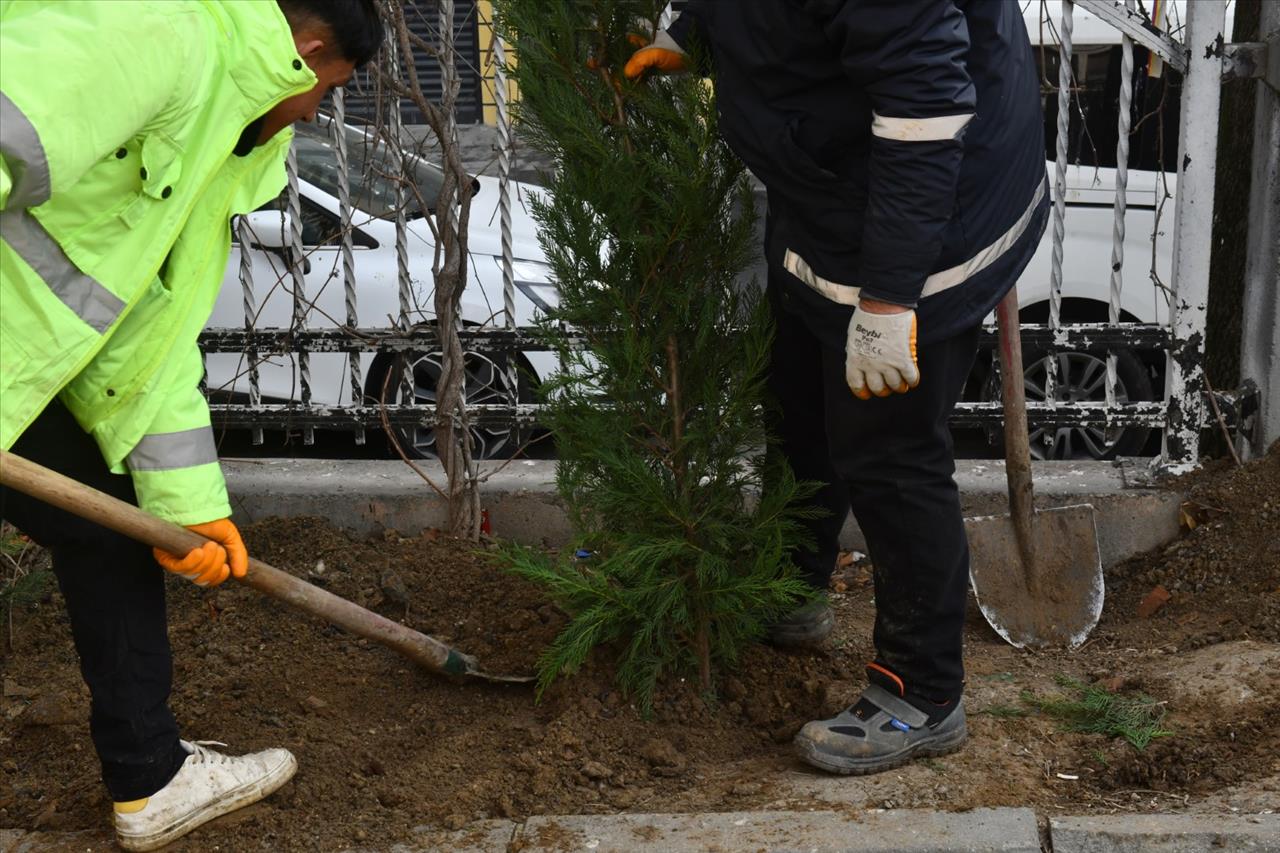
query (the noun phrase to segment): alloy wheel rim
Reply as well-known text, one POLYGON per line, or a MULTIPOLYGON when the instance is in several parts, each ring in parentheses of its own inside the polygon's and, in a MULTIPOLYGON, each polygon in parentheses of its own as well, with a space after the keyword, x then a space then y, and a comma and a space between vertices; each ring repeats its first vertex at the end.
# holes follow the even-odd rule
MULTIPOLYGON (((511 385, 504 369, 500 364, 482 353, 469 352, 464 355, 464 398, 467 406, 505 403, 511 400, 511 385)), ((436 385, 442 371, 442 355, 439 351, 415 355, 412 365, 414 403, 420 406, 434 406, 437 398, 436 385)), ((473 425, 469 429, 472 440, 472 454, 474 459, 488 459, 509 446, 513 439, 513 428, 496 428, 473 425)), ((435 427, 415 425, 410 437, 401 432, 402 437, 409 437, 409 443, 419 456, 438 457, 435 427)), ((402 399, 404 391, 402 383, 396 382, 396 400, 402 399)))
MULTIPOLYGON (((1095 459, 1103 458, 1114 449, 1124 431, 1123 427, 1076 426, 1061 427, 1036 427, 1030 431, 1029 440, 1032 457, 1039 460, 1075 460, 1078 450, 1095 459)), ((1058 370, 1053 397, 1059 402, 1105 402, 1107 368, 1105 358, 1082 352, 1063 352, 1056 355, 1058 370)), ((1046 391, 1047 377, 1051 356, 1045 356, 1024 369, 1025 396, 1029 402, 1047 402, 1046 391)), ((1115 386, 1115 401, 1122 404, 1129 401, 1128 390, 1118 375, 1115 386)))

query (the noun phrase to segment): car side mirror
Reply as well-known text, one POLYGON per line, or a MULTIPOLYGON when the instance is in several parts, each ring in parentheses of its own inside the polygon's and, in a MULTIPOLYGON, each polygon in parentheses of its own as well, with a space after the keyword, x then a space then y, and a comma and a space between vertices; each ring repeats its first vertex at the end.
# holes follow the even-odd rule
POLYGON ((244 224, 249 234, 250 247, 266 250, 280 250, 289 248, 292 244, 293 222, 291 215, 288 211, 266 209, 254 211, 243 215, 244 224))

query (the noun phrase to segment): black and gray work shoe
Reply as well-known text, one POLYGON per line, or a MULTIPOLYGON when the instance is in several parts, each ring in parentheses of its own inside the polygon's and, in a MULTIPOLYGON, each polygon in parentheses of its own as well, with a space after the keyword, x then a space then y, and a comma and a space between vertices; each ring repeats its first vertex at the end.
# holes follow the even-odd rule
POLYGON ((957 700, 955 710, 930 726, 928 714, 876 684, 871 684, 862 694, 858 703, 831 719, 807 723, 794 739, 799 758, 823 770, 844 775, 866 775, 898 767, 915 757, 944 755, 958 750, 968 735, 962 700, 957 700), (862 708, 863 717, 854 712, 862 708))
POLYGON ((817 600, 801 606, 769 627, 767 633, 768 640, 773 644, 782 647, 801 648, 817 646, 831 634, 835 623, 834 614, 829 604, 824 600, 817 600))

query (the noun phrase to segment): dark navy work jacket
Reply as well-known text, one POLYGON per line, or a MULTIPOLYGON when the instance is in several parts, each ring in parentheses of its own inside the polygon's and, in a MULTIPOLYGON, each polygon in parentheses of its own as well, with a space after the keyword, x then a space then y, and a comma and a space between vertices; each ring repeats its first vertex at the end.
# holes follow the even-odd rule
POLYGON ((769 221, 766 257, 784 283, 787 298, 823 339, 842 347, 848 319, 860 295, 918 308, 920 343, 946 338, 980 321, 1004 295, 1030 259, 1043 232, 1048 206, 1041 105, 1033 54, 1017 0, 690 0, 668 33, 695 56, 701 50, 714 64, 722 134, 768 191, 769 221))

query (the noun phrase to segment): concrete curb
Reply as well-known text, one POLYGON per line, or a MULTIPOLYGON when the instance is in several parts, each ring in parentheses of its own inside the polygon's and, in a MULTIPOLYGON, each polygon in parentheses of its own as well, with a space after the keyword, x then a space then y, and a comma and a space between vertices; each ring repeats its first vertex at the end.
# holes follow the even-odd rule
MULTIPOLYGON (((422 828, 413 843, 392 846, 387 853, 424 853, 447 850, 474 853, 698 853, 702 851, 752 851, 756 853, 890 853, 942 853, 957 850, 997 853, 1040 853, 1041 845, 1035 812, 1031 809, 999 808, 957 813, 922 811, 775 811, 677 814, 627 814, 607 816, 536 816, 521 824, 508 821, 482 821, 458 831, 445 832, 422 828)), ((374 848, 346 853, 376 853, 374 848)))
POLYGON ((1196 815, 1150 814, 1051 818, 1050 827, 1054 853, 1197 853, 1201 851, 1280 851, 1280 815, 1270 814, 1248 816, 1228 815, 1207 817, 1196 815))
POLYGON ((710 850, 795 851, 839 853, 846 851, 932 853, 953 850, 1040 853, 1040 842, 1035 813, 1029 809, 980 809, 961 814, 920 811, 880 811, 848 814, 835 812, 751 812, 680 815, 624 815, 613 817, 538 817, 526 822, 516 839, 522 853, 537 851, 593 851, 597 853, 693 853, 710 850))
MULTIPOLYGON (((270 517, 317 516, 326 518, 336 525, 365 535, 391 529, 410 534, 429 528, 447 526, 446 502, 409 467, 398 461, 257 459, 253 460, 226 460, 222 463, 237 523, 258 521, 270 517)), ((560 544, 568 540, 572 532, 554 485, 554 462, 517 461, 499 471, 492 465, 482 470, 482 500, 500 536, 529 544, 560 544)), ((423 462, 419 466, 441 489, 447 480, 439 463, 423 462)))
MULTIPOLYGON (((238 522, 250 522, 273 516, 318 515, 359 533, 375 533, 387 528, 409 533, 446 525, 445 501, 402 462, 377 460, 227 459, 222 462, 238 522)), ((1128 557, 1161 546, 1178 535, 1181 494, 1147 486, 1130 469, 1111 463, 1046 462, 1034 464, 1038 504, 1045 506, 1093 503, 1104 565, 1110 566, 1128 557)), ((482 500, 488 510, 495 535, 528 544, 562 545, 572 537, 572 529, 555 490, 555 461, 519 460, 505 466, 489 465, 482 469, 482 500)), ((966 516, 998 514, 1007 510, 1004 465, 998 461, 961 461, 956 475, 966 516)), ((865 541, 851 517, 842 532, 843 546, 865 550, 865 541)), ((421 466, 437 485, 446 482, 440 465, 426 462, 421 466)))
POLYGON ((347 851, 343 853, 418 853, 428 851, 449 851, 453 853, 503 853, 507 851, 528 849, 517 844, 521 825, 509 820, 495 819, 475 822, 457 831, 441 831, 423 827, 415 831, 418 836, 413 843, 393 845, 389 848, 373 848, 347 851))
MULTIPOLYGON (((993 808, 954 813, 920 810, 773 811, 722 813, 535 816, 522 823, 506 820, 481 820, 454 832, 421 826, 411 842, 387 846, 376 843, 349 850, 345 853, 426 853, 446 850, 456 853, 686 853, 747 850, 774 853, 943 853, 947 851, 990 851, 998 853, 1210 853, 1243 850, 1259 853, 1280 851, 1280 814, 1140 814, 1049 818, 1047 837, 1042 837, 1035 812, 1029 808, 993 808)), ((0 853, 44 853, 110 849, 114 846, 107 831, 51 833, 0 829, 0 853)))

